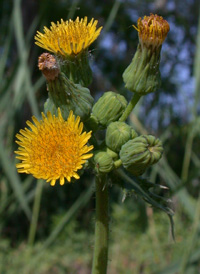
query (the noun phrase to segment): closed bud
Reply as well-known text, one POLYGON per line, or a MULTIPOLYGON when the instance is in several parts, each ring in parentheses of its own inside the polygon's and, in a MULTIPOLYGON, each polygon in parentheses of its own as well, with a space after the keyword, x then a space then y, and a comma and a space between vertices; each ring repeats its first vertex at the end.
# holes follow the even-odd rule
POLYGON ((123 122, 119 122, 117 121, 109 124, 109 125, 106 132, 106 143, 107 147, 116 152, 119 152, 122 146, 123 145, 134 136, 135 138, 137 135, 137 133, 127 124, 123 122))
POLYGON ((111 122, 116 121, 120 118, 127 105, 127 102, 124 96, 121 95, 111 91, 108 91, 101 97, 99 99, 95 104, 93 107, 92 112, 92 116, 95 116, 99 124, 100 124, 104 127, 108 126, 111 122))
POLYGON ((129 140, 128 142, 123 145, 120 151, 120 158, 124 167, 130 172, 134 175, 137 176, 142 175, 145 171, 147 167, 154 164, 159 161, 162 155, 163 151, 163 149, 162 144, 160 140, 151 135, 142 135, 138 137, 137 137, 132 140, 129 140))
POLYGON ((112 158, 107 152, 103 151, 97 151, 93 153, 95 154, 94 155, 93 160, 94 160, 95 168, 96 172, 104 173, 108 173, 113 169, 114 165, 113 159, 112 158))
POLYGON ((123 74, 123 79, 125 83, 126 88, 133 92, 135 92, 141 96, 156 91, 159 87, 161 83, 159 67, 160 61, 160 54, 162 45, 169 31, 169 23, 160 16, 151 14, 150 16, 144 16, 144 19, 139 18, 137 23, 137 27, 133 26, 138 32, 139 39, 139 43, 135 54, 130 65, 126 69, 123 74))

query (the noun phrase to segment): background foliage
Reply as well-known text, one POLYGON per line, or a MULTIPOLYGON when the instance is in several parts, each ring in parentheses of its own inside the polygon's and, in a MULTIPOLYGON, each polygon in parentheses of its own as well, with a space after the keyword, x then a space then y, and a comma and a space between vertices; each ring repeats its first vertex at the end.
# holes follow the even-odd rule
POLYGON ((165 214, 146 205, 143 200, 133 195, 128 196, 123 203, 123 193, 115 184, 110 188, 111 242, 109 273, 171 273, 200 273, 200 201, 199 197, 200 183, 200 143, 199 138, 200 132, 200 34, 199 1, 173 0, 139 1, 135 0, 119 1, 87 1, 75 0, 11 1, 0 1, 0 117, 0 273, 64 273, 90 273, 93 246, 94 214, 93 175, 90 170, 86 171, 79 181, 73 184, 52 187, 29 176, 17 174, 15 166, 16 160, 13 152, 17 147, 14 141, 16 133, 25 126, 25 122, 33 115, 39 116, 47 96, 45 82, 37 67, 37 58, 43 51, 33 44, 36 30, 42 30, 44 25, 49 26, 51 21, 87 16, 99 20, 99 24, 104 26, 102 33, 91 49, 90 56, 94 79, 90 89, 96 100, 104 92, 110 90, 122 93, 130 99, 131 95, 123 86, 122 73, 131 61, 137 45, 137 33, 132 27, 140 16, 147 15, 151 12, 161 14, 170 24, 171 30, 163 47, 161 63, 162 87, 156 93, 147 95, 130 116, 129 122, 140 133, 152 133, 163 141, 165 151, 164 158, 151 170, 145 175, 152 181, 169 187, 170 191, 163 190, 160 194, 165 198, 172 197, 173 202, 176 242, 171 239, 169 222, 165 214), (39 217, 38 222, 31 221, 32 212, 36 215, 39 208, 39 217), (35 237, 33 227, 37 227, 35 237))

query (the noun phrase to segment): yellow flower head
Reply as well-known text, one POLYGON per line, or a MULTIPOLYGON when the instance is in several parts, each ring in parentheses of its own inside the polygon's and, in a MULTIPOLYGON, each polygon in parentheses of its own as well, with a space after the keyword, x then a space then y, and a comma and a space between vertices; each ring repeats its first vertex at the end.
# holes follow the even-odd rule
POLYGON ((65 56, 68 55, 78 54, 83 50, 88 48, 90 44, 96 40, 100 33, 102 27, 96 29, 98 21, 93 19, 87 24, 88 19, 85 17, 80 20, 78 16, 75 21, 71 20, 64 21, 61 18, 61 23, 59 22, 56 24, 52 22, 50 29, 44 26, 44 35, 38 31, 35 37, 35 44, 47 50, 56 54, 60 54, 65 56))
POLYGON ((20 130, 20 134, 16 135, 18 141, 15 142, 19 145, 18 151, 14 152, 20 156, 15 157, 23 161, 16 165, 19 173, 24 173, 31 174, 38 179, 43 179, 50 183, 53 186, 58 178, 60 181, 60 185, 64 185, 65 179, 70 182, 72 177, 79 179, 79 175, 77 174, 77 170, 81 169, 83 165, 93 154, 86 154, 93 149, 93 146, 88 146, 86 145, 91 136, 91 131, 87 133, 85 132, 82 133, 83 127, 83 123, 80 123, 80 117, 75 118, 71 110, 67 122, 63 118, 60 109, 58 109, 58 117, 56 117, 49 112, 47 114, 47 118, 42 112, 42 120, 38 121, 33 115, 32 119, 35 125, 27 120, 27 124, 31 129, 20 130))
POLYGON ((133 26, 138 32, 139 37, 141 44, 146 46, 148 47, 150 46, 157 47, 161 46, 165 39, 170 29, 168 22, 161 17, 162 16, 155 15, 151 13, 150 16, 144 16, 143 20, 140 16, 137 22, 137 27, 133 26))

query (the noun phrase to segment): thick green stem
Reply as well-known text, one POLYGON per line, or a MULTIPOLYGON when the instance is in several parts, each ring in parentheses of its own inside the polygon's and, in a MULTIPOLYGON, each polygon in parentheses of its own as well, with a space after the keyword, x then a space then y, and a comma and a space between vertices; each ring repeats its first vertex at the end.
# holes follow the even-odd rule
POLYGON ((92 270, 92 274, 106 274, 107 272, 108 250, 108 242, 109 226, 108 205, 108 187, 106 183, 106 175, 100 175, 96 177, 96 213, 95 234, 95 242, 94 253, 92 270))
POLYGON ((124 112, 120 118, 119 120, 120 122, 124 122, 126 120, 133 109, 138 102, 141 96, 136 93, 135 92, 131 100, 126 108, 124 112))
POLYGON ((35 238, 36 231, 38 220, 39 213, 40 207, 41 198, 42 194, 43 182, 44 181, 38 180, 36 190, 34 202, 33 209, 32 217, 31 222, 29 233, 28 239, 28 243, 31 247, 33 245, 35 238))

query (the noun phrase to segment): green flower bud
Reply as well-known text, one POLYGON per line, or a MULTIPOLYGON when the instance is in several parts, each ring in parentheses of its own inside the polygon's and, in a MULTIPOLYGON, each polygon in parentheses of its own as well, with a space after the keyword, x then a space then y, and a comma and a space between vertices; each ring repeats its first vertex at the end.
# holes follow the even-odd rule
POLYGON ((163 151, 163 149, 162 144, 160 140, 151 135, 142 135, 138 137, 137 137, 132 140, 130 140, 122 146, 121 150, 120 151, 120 158, 124 167, 129 171, 136 176, 138 176, 144 173, 145 169, 151 165, 152 165, 159 161, 162 155, 163 151))
POLYGON ((162 44, 166 37, 169 30, 169 23, 160 16, 151 14, 150 16, 144 16, 143 20, 139 17, 137 27, 133 27, 138 31, 139 39, 139 43, 135 54, 130 65, 126 69, 123 74, 123 79, 125 83, 126 88, 133 92, 135 92, 142 96, 155 91, 158 89, 161 83, 159 67, 160 59, 160 55, 162 44))
POLYGON ((97 151, 95 152, 94 153, 94 157, 95 169, 97 172, 104 173, 108 173, 113 169, 114 165, 113 159, 112 158, 107 152, 103 151, 97 151))
POLYGON ((99 123, 104 127, 108 126, 111 122, 118 120, 127 106, 127 102, 124 96, 121 95, 111 91, 108 91, 101 97, 99 99, 95 104, 93 107, 92 111, 92 115, 95 116, 99 123))
POLYGON ((123 122, 119 122, 117 121, 109 124, 109 125, 106 132, 106 145, 112 150, 116 152, 119 152, 123 144, 124 145, 128 140, 132 139, 132 136, 136 137, 137 135, 137 133, 127 124, 123 122))

